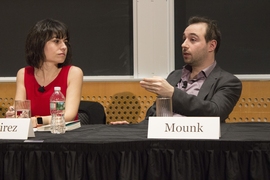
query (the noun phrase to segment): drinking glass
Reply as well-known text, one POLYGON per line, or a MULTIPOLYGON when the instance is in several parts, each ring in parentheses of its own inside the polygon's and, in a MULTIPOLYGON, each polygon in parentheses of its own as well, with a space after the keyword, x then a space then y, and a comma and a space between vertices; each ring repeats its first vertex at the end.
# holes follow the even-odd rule
POLYGON ((15 100, 15 117, 18 118, 31 118, 31 101, 29 100, 15 100))
POLYGON ((156 116, 161 117, 171 117, 172 115, 172 99, 169 97, 162 97, 158 96, 156 100, 156 116))

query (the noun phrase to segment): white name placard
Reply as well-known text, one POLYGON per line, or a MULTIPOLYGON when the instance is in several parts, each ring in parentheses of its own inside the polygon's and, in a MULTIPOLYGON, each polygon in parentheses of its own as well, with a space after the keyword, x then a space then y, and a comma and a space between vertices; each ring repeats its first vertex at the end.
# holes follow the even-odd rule
POLYGON ((28 137, 35 137, 35 136, 30 118, 0 118, 0 139, 28 139, 28 137))
POLYGON ((219 139, 220 135, 220 118, 218 117, 149 117, 148 128, 148 138, 163 139, 219 139))

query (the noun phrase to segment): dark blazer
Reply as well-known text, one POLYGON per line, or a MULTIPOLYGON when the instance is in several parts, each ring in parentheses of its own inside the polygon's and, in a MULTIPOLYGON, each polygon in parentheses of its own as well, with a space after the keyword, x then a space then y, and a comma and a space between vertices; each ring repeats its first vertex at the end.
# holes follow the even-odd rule
MULTIPOLYGON (((225 122, 231 112, 239 99, 242 91, 242 84, 240 80, 236 77, 230 73, 225 71, 216 65, 203 84, 197 96, 190 95, 176 87, 181 78, 182 70, 176 70, 170 73, 167 80, 171 85, 175 87, 174 92, 172 98, 173 112, 179 114, 186 116, 219 116, 221 122, 225 122)), ((150 116, 156 116, 156 108, 155 103, 148 109, 145 120, 150 116)))

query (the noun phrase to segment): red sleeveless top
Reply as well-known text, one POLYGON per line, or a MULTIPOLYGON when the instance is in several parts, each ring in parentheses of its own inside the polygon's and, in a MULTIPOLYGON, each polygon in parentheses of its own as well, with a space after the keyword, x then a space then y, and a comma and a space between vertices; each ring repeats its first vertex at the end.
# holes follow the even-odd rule
POLYGON ((38 90, 40 86, 36 80, 34 76, 34 68, 30 66, 25 67, 24 83, 26 91, 26 99, 31 100, 31 116, 46 116, 50 115, 50 97, 54 91, 54 87, 57 86, 61 87, 61 91, 66 98, 67 81, 68 77, 68 73, 71 66, 66 66, 62 67, 62 68, 58 75, 51 83, 44 87, 45 91, 43 92, 39 92, 38 90))

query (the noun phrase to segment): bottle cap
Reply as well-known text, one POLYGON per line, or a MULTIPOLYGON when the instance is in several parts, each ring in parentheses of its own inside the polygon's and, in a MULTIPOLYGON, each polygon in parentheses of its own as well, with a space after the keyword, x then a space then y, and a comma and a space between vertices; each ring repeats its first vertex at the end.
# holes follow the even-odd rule
POLYGON ((56 86, 55 88, 54 86, 54 90, 59 90, 57 91, 61 90, 61 87, 56 86))

